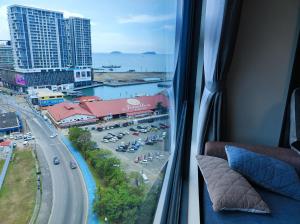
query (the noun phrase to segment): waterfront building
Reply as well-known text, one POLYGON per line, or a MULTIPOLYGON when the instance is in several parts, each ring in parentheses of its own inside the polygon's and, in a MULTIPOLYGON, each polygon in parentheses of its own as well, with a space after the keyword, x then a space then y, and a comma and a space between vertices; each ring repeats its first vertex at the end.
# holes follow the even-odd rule
POLYGON ((92 67, 92 58, 91 37, 90 20, 83 18, 71 17, 64 20, 66 32, 69 35, 66 35, 67 45, 67 64, 69 67, 88 68, 92 67))
POLYGON ((48 88, 44 88, 42 89, 36 89, 30 93, 30 97, 33 103, 33 104, 38 105, 42 107, 51 106, 60 103, 64 102, 64 94, 60 92, 49 90, 48 88))
POLYGON ((96 116, 84 109, 78 104, 64 102, 50 107, 47 109, 48 113, 48 115, 51 120, 55 125, 64 128, 62 127, 67 127, 76 125, 80 125, 92 123, 95 123, 97 120, 96 116))
POLYGON ((61 127, 76 125, 82 122, 86 122, 90 123, 95 122, 98 120, 105 120, 118 118, 123 117, 133 118, 144 117, 157 114, 156 115, 160 114, 158 106, 159 104, 167 109, 169 107, 169 103, 168 98, 162 94, 158 94, 153 96, 144 96, 140 97, 110 100, 101 100, 96 98, 86 97, 78 99, 79 103, 61 103, 47 108, 48 114, 52 121, 57 125, 61 127), (69 117, 72 117, 72 122, 70 121, 69 117), (67 117, 69 121, 64 121, 67 117), (74 115, 78 120, 73 120, 75 119, 74 115))
POLYGON ((45 86, 51 89, 56 89, 67 90, 79 86, 90 85, 92 82, 92 63, 91 44, 90 23, 90 19, 73 18, 65 19, 62 12, 60 12, 17 5, 8 6, 8 17, 12 47, 14 62, 14 70, 10 71, 0 71, 0 75, 4 82, 9 87, 14 87, 23 91, 45 86))
POLYGON ((0 68, 13 68, 13 55, 11 43, 10 41, 0 41, 0 68))

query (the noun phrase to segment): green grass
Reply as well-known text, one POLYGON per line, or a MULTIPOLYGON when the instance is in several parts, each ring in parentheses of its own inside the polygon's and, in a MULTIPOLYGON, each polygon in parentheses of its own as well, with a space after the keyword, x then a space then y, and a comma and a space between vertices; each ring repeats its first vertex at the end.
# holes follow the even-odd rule
POLYGON ((6 161, 1 159, 0 162, 0 174, 2 171, 2 169, 4 165, 5 162, 6 161))
POLYGON ((11 161, 5 178, 4 184, 0 192, 0 210, 1 224, 22 224, 28 223, 32 215, 35 204, 35 199, 37 188, 36 182, 35 165, 35 161, 32 155, 31 151, 16 151, 15 156, 13 161, 11 161))

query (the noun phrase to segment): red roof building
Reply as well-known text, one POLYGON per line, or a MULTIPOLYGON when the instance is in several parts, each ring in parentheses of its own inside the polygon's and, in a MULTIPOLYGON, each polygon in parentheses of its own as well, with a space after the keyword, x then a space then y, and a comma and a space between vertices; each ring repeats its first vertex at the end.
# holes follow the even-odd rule
POLYGON ((99 118, 116 115, 120 115, 124 114, 129 115, 135 114, 134 115, 146 113, 155 110, 158 103, 160 102, 163 106, 168 107, 169 105, 167 97, 161 94, 151 96, 145 96, 133 98, 124 99, 108 100, 104 101, 84 102, 80 103, 81 107, 85 108, 85 109, 99 118))
POLYGON ((69 103, 64 102, 64 103, 57 104, 47 108, 50 118, 59 126, 63 127, 72 125, 77 124, 82 124, 95 122, 97 121, 96 116, 93 115, 93 114, 86 110, 82 108, 79 104, 69 103))
POLYGON ((7 147, 11 146, 11 141, 10 140, 6 140, 2 142, 0 142, 0 147, 7 147))
POLYGON ((66 102, 58 104, 48 107, 48 113, 50 117, 57 125, 62 127, 71 125, 76 124, 80 124, 86 122, 96 122, 97 119, 101 119, 107 117, 122 115, 129 116, 144 116, 152 114, 155 110, 158 103, 165 107, 169 107, 169 103, 168 99, 165 95, 160 94, 152 96, 145 96, 133 98, 124 99, 108 100, 101 100, 89 101, 83 100, 89 98, 84 98, 78 103, 66 103, 66 102))

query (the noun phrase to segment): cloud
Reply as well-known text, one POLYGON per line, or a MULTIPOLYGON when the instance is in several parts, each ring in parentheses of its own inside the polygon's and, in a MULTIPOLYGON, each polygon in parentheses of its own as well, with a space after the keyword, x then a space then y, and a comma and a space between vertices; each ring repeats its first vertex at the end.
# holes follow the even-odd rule
POLYGON ((125 17, 120 18, 118 19, 118 23, 122 24, 129 23, 148 23, 159 22, 169 20, 174 18, 175 17, 171 14, 161 15, 153 15, 142 14, 138 15, 132 15, 125 17))
POLYGON ((0 39, 5 39, 3 40, 10 39, 9 26, 8 27, 7 10, 7 5, 4 5, 0 6, 0 28, 1 30, 0 35, 0 39))
POLYGON ((73 12, 65 10, 55 10, 53 11, 58 11, 63 13, 65 18, 74 17, 85 18, 84 15, 83 15, 79 13, 73 12))
POLYGON ((165 25, 161 27, 163 28, 162 29, 173 31, 175 28, 175 26, 173 25, 165 25))

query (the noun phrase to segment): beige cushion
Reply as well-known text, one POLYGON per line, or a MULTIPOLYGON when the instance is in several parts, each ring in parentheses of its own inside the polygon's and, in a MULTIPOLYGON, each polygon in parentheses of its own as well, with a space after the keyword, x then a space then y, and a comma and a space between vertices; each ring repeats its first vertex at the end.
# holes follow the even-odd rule
POLYGON ((198 155, 197 158, 198 164, 204 178, 209 194, 211 200, 213 204, 213 210, 216 211, 229 210, 250 212, 257 213, 270 213, 270 209, 260 196, 244 177, 235 171, 230 168, 227 161, 223 159, 215 157, 198 155))

